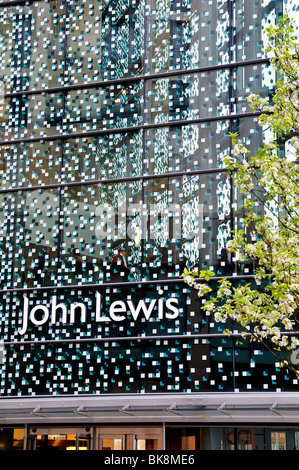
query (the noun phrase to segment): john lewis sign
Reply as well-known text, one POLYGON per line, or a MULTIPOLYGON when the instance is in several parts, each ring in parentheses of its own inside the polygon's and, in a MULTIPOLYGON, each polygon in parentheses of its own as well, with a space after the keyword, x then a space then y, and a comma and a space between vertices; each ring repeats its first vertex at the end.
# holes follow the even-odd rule
MULTIPOLYGON (((117 300, 112 303, 107 311, 102 311, 102 301, 101 294, 96 292, 96 299, 95 322, 120 322, 124 321, 129 317, 136 321, 143 316, 148 321, 153 315, 156 306, 156 314, 158 319, 175 319, 179 316, 178 302, 178 298, 168 298, 166 301, 164 298, 152 299, 149 303, 141 299, 136 305, 130 300, 123 301, 117 300)), ((85 303, 75 302, 70 304, 68 308, 64 303, 57 303, 57 296, 52 296, 50 308, 43 305, 36 305, 30 309, 29 304, 29 299, 24 295, 24 303, 22 315, 22 327, 19 331, 19 335, 24 335, 30 324, 37 327, 48 323, 55 325, 60 319, 63 325, 74 323, 77 315, 80 315, 80 323, 86 323, 87 319, 87 308, 85 303)))

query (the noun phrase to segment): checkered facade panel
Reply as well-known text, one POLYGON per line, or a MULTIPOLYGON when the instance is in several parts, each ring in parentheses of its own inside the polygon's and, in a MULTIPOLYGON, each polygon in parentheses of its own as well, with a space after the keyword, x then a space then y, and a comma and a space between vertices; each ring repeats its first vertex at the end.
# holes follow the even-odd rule
POLYGON ((222 333, 228 325, 218 324, 202 310, 202 301, 182 282, 183 268, 210 269, 218 276, 235 276, 245 282, 253 274, 253 262, 242 257, 229 258, 225 248, 233 228, 242 226, 242 198, 225 171, 223 161, 231 151, 230 132, 239 132, 250 151, 255 152, 265 139, 245 99, 251 91, 271 100, 276 76, 266 57, 266 27, 275 23, 285 11, 296 18, 299 1, 261 0, 253 2, 242 0, 78 0, 22 2, 0 1, 0 380, 0 395, 15 396, 64 394, 193 392, 200 391, 290 390, 297 385, 260 346, 222 333))

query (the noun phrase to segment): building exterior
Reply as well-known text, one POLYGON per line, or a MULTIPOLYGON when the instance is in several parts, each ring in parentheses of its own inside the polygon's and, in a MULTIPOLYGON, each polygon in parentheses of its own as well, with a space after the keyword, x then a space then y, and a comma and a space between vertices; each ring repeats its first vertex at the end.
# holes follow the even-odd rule
POLYGON ((224 248, 233 228, 243 223, 240 197, 225 173, 222 160, 230 151, 229 132, 238 132, 254 152, 265 138, 245 101, 250 91, 269 97, 276 81, 265 52, 266 28, 287 11, 295 16, 299 3, 295 0, 96 0, 0 0, 1 93, 0 146, 0 247, 1 251, 0 332, 1 348, 0 383, 0 448, 5 449, 36 449, 47 448, 191 450, 212 449, 299 449, 299 414, 298 381, 280 368, 266 351, 254 344, 224 335, 225 325, 216 323, 201 308, 202 302, 180 277, 184 267, 214 270, 216 282, 222 276, 232 276, 236 282, 249 281, 253 265, 244 259, 228 259, 224 248))

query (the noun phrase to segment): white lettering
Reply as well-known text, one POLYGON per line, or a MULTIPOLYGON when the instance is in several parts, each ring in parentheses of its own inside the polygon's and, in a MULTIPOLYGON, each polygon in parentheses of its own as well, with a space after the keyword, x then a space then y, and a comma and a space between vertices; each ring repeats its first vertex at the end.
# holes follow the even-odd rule
MULTIPOLYGON (((150 319, 154 311, 155 306, 157 305, 157 316, 160 321, 164 318, 173 319, 178 318, 179 312, 178 304, 180 299, 174 298, 170 298, 166 300, 164 298, 152 299, 148 305, 144 300, 140 300, 135 306, 131 300, 124 301, 118 300, 111 303, 108 313, 102 312, 102 300, 100 292, 96 292, 95 319, 96 322, 112 322, 110 321, 121 322, 125 320, 131 314, 135 322, 142 314, 146 320, 150 319)), ((44 324, 49 320, 50 314, 49 308, 43 305, 37 305, 29 311, 29 300, 25 295, 22 316, 22 326, 19 330, 19 335, 24 335, 28 328, 29 321, 36 326, 40 326, 44 324)), ((69 323, 74 325, 78 312, 80 315, 80 323, 87 323, 87 306, 83 303, 75 302, 70 304, 69 311, 69 323)), ((58 322, 57 315, 59 308, 62 313, 61 319, 63 324, 67 324, 68 320, 68 310, 66 305, 62 303, 57 304, 57 295, 52 296, 51 317, 51 324, 55 324, 58 322)))
POLYGON ((175 303, 178 304, 178 299, 172 298, 168 298, 166 302, 166 307, 174 313, 172 314, 166 313, 166 318, 170 319, 174 319, 178 317, 179 313, 179 309, 171 304, 175 303))
POLYGON ((162 298, 161 297, 158 301, 158 317, 159 319, 163 319, 164 311, 164 299, 162 298))
POLYGON ((144 315, 147 320, 150 318, 152 311, 156 303, 156 299, 152 300, 149 306, 149 308, 147 308, 144 301, 142 300, 138 302, 136 309, 135 308, 131 300, 127 302, 133 317, 135 321, 137 320, 141 309, 142 310, 143 310, 144 315))
POLYGON ((29 301, 27 297, 25 296, 24 295, 24 300, 23 317, 23 321, 22 328, 23 329, 19 330, 19 334, 22 335, 27 331, 28 323, 28 309, 29 301))
POLYGON ((102 317, 101 314, 101 293, 100 295, 97 291, 96 296, 96 322, 108 322, 112 320, 109 317, 105 316, 102 317))
POLYGON ((31 310, 30 316, 30 319, 33 324, 37 326, 41 326, 42 325, 48 320, 49 316, 49 311, 47 307, 40 305, 36 306, 31 310), (37 320, 35 317, 35 315, 38 310, 42 310, 44 312, 44 316, 41 320, 37 320))
POLYGON ((81 323, 87 322, 86 321, 86 305, 82 303, 75 303, 70 305, 70 323, 74 323, 75 321, 75 309, 80 308, 81 310, 81 323))
POLYGON ((118 316, 115 314, 120 313, 125 313, 126 311, 126 306, 124 302, 122 301, 116 301, 111 304, 109 313, 112 320, 117 321, 121 321, 125 320, 126 317, 124 316, 118 316))
POLYGON ((111 454, 113 455, 104 458, 104 465, 114 465, 129 466, 133 468, 135 468, 136 465, 139 457, 127 456, 123 456, 119 457, 118 455, 111 454))
POLYGON ((65 324, 67 323, 67 307, 63 304, 61 303, 57 305, 57 297, 55 296, 53 296, 52 303, 52 309, 51 322, 52 324, 56 324, 57 320, 56 317, 56 313, 58 309, 62 309, 62 323, 65 324))

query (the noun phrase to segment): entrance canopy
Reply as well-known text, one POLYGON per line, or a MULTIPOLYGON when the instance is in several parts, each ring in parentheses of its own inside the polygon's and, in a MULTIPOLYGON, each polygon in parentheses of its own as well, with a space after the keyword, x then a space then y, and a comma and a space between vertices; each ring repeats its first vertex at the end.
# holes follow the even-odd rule
POLYGON ((59 424, 74 423, 82 424, 93 423, 171 423, 179 422, 203 424, 208 423, 256 423, 270 423, 298 423, 299 417, 299 394, 293 393, 221 393, 215 394, 134 395, 122 396, 117 395, 52 397, 4 398, 0 400, 0 425, 32 423, 38 424, 53 423, 59 424))

